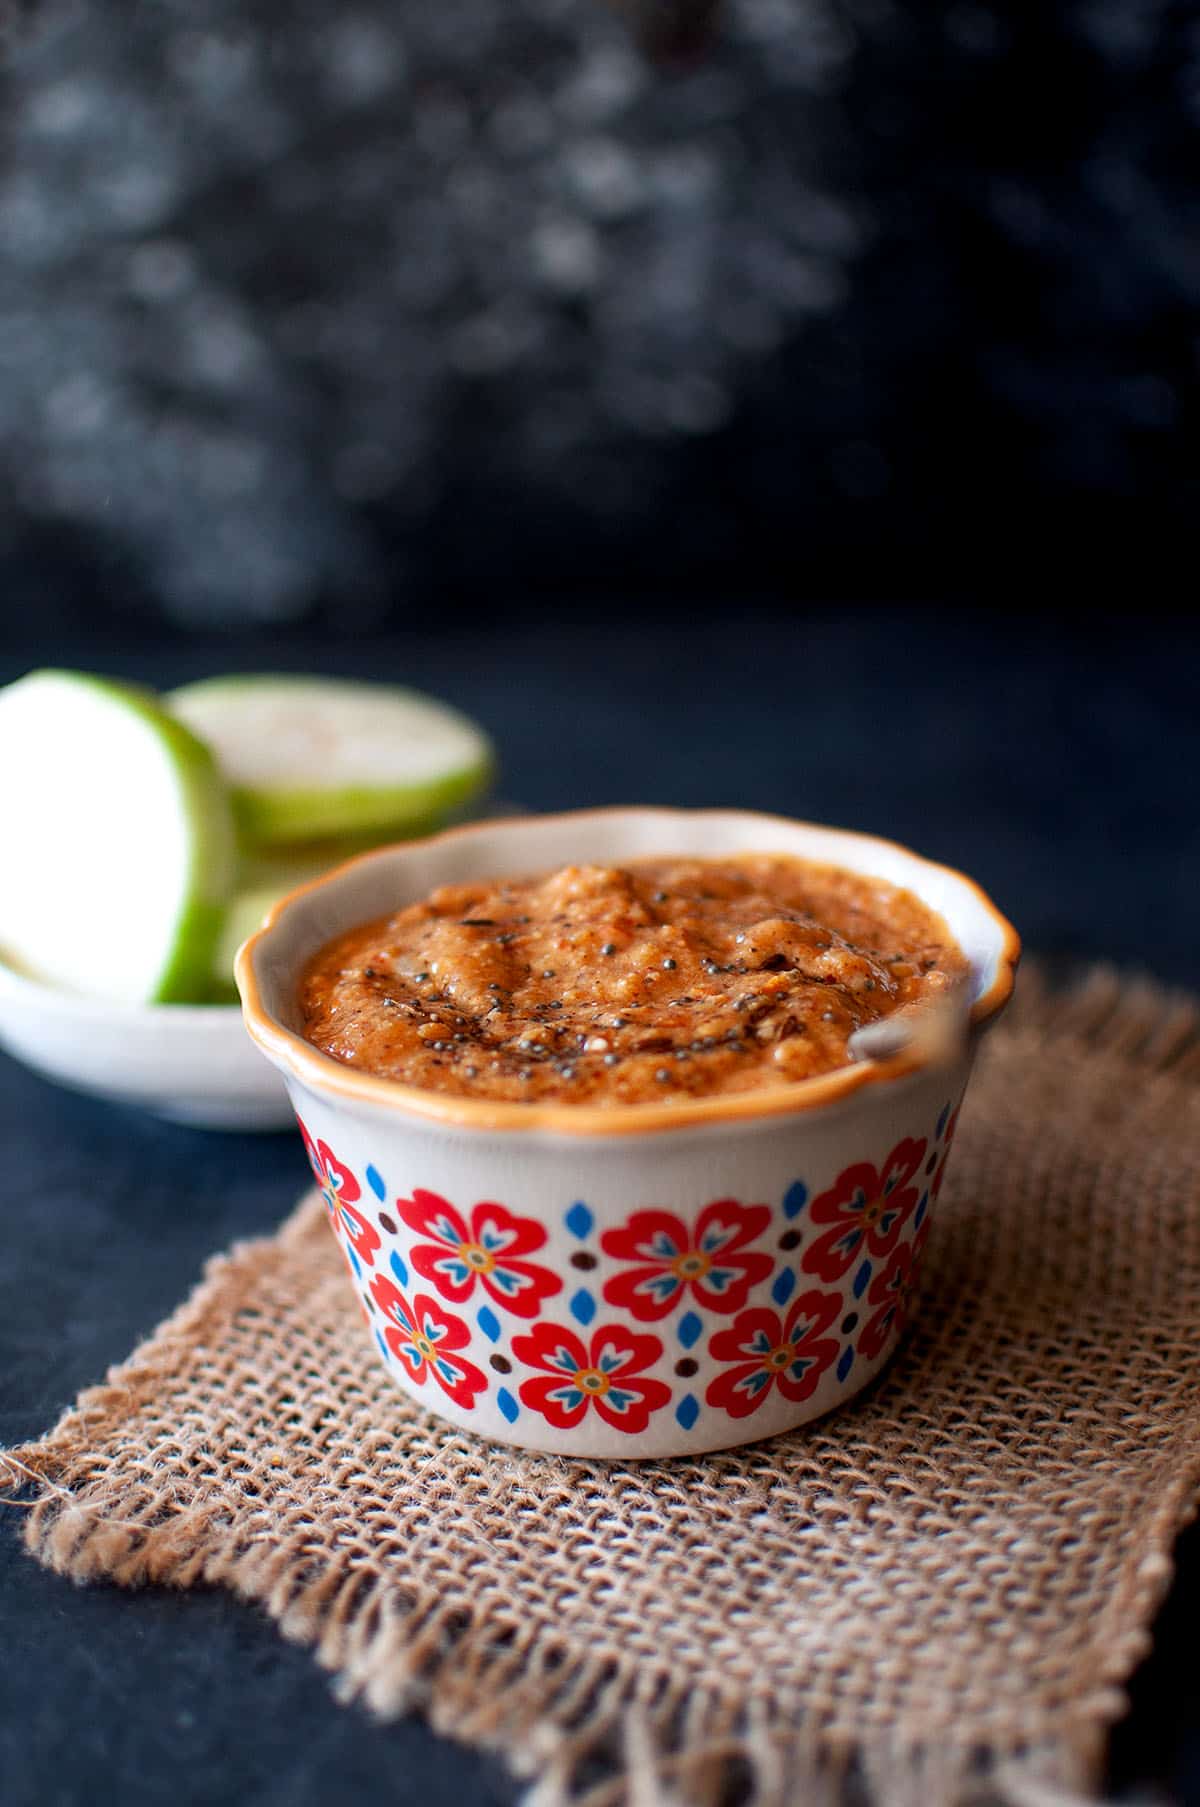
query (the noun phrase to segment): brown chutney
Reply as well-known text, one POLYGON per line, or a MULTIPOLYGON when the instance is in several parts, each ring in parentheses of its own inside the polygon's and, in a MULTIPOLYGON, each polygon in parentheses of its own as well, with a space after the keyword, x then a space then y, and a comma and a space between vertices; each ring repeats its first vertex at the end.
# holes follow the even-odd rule
POLYGON ((314 1046, 355 1069, 420 1088, 467 1097, 612 1106, 776 1088, 847 1064, 849 1038, 858 1027, 925 1000, 966 978, 968 963, 942 919, 911 894, 885 881, 784 855, 741 854, 719 859, 662 857, 613 866, 569 866, 540 876, 441 887, 425 900, 341 934, 309 961, 299 988, 305 1035, 314 1046))

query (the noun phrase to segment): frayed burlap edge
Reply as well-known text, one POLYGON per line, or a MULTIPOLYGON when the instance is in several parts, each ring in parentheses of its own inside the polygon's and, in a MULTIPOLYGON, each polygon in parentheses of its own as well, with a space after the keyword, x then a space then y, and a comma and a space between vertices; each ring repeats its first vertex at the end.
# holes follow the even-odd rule
MULTIPOLYGON (((832 1746, 767 1690, 738 1706, 611 1653, 566 1668, 552 1638, 531 1628, 501 1640, 483 1614, 445 1604, 435 1588, 397 1590, 337 1551, 317 1566, 302 1537, 279 1542, 267 1529, 230 1540, 234 1514, 209 1500, 200 1508, 95 1471, 92 1429, 121 1417, 129 1400, 154 1394, 245 1304, 249 1291, 311 1231, 315 1202, 309 1199, 274 1237, 243 1243, 210 1261, 195 1292, 131 1357, 85 1393, 43 1439, 0 1455, 0 1489, 15 1492, 29 1508, 24 1541, 39 1563, 78 1583, 102 1580, 128 1587, 219 1585, 264 1608, 291 1642, 311 1647, 344 1701, 358 1700, 383 1719, 419 1709, 442 1734, 502 1757, 516 1776, 535 1779, 527 1807, 713 1807, 734 1797, 756 1807, 826 1807, 849 1797, 884 1807, 966 1807, 996 1799, 1020 1807, 1063 1807, 1093 1793, 1102 1776, 1109 1726, 1127 1709, 1122 1684, 1150 1649, 1150 1625, 1174 1578, 1172 1547, 1200 1499, 1200 1439, 1139 1527, 1141 1558, 1116 1603, 1107 1685, 1076 1705, 1056 1738, 995 1750, 872 1735, 856 1745, 832 1746)), ((1006 1032, 1040 1050, 1071 1042, 1127 1060, 1139 1086, 1200 1081, 1200 1003, 1193 997, 1103 966, 1063 991, 1027 965, 1006 1032)))

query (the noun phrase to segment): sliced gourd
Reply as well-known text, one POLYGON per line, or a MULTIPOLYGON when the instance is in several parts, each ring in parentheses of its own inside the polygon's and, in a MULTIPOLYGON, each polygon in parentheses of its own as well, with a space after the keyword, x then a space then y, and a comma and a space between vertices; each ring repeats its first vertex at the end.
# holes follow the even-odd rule
POLYGON ((268 911, 292 890, 322 875, 362 849, 358 842, 323 842, 283 850, 261 851, 244 855, 240 861, 238 881, 214 955, 210 994, 214 1001, 237 1001, 238 994, 234 979, 234 959, 242 942, 259 928, 268 911))
POLYGON ((238 866, 237 891, 264 891, 280 898, 297 887, 323 875, 361 853, 370 850, 379 844, 374 835, 344 837, 284 845, 243 849, 238 866))
POLYGON ((489 785, 495 762, 488 736, 463 713, 418 692, 389 686, 311 677, 259 675, 210 679, 171 692, 163 702, 212 749, 230 787, 239 831, 248 846, 267 846, 341 836, 410 835, 428 831, 477 798, 489 785))
POLYGON ((182 1001, 205 996, 234 873, 235 837, 229 798, 211 754, 180 722, 156 706, 149 692, 82 673, 52 669, 35 671, 0 691, 0 847, 0 955, 41 982, 92 995, 128 1001, 182 1001))
POLYGON ((239 995, 234 979, 234 959, 241 944, 260 927, 268 911, 286 892, 269 887, 236 893, 225 916, 224 927, 216 947, 210 976, 209 997, 212 1002, 236 1003, 239 995))

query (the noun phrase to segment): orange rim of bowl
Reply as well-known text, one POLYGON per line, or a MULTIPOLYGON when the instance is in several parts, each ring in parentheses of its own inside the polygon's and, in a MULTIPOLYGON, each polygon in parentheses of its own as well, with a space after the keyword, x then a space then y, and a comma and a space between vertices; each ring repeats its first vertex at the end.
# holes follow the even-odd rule
MULTIPOLYGON (((234 966, 247 1029, 258 1045, 311 1090, 392 1109, 457 1129, 512 1132, 531 1131, 586 1137, 626 1136, 800 1114, 844 1100, 869 1085, 893 1084, 930 1064, 917 1057, 858 1062, 776 1088, 696 1097, 664 1104, 585 1105, 524 1103, 439 1093, 349 1068, 276 1021, 263 1006, 254 964, 255 951, 292 905, 362 864, 402 848, 433 847, 496 828, 621 816, 662 806, 618 806, 523 817, 490 818, 443 831, 435 835, 370 849, 291 891, 272 906, 260 928, 240 947, 234 966)), ((896 852, 965 885, 984 908, 998 934, 999 950, 993 982, 970 1006, 969 1024, 978 1033, 997 1017, 1012 995, 1022 945, 1017 931, 976 882, 957 868, 927 860, 899 842, 855 831, 832 830, 896 852)), ((764 812, 736 810, 716 812, 661 808, 665 815, 728 813, 764 823, 816 832, 831 832, 824 826, 764 812)))

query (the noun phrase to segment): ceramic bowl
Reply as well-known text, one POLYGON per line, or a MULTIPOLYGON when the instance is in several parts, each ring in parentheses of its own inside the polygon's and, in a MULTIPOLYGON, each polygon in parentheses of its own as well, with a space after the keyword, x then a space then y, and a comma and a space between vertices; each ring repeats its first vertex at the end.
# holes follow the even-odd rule
POLYGON ((363 856, 285 899, 241 950, 236 968, 249 1032, 281 1072, 379 1358, 405 1392, 453 1423, 502 1442, 576 1456, 640 1458, 695 1454, 762 1438, 814 1419, 859 1393, 886 1364, 908 1316, 978 1035, 1010 997, 1019 946, 1015 932, 972 881, 886 841, 747 812, 623 809, 481 824, 363 856), (780 1089, 621 1108, 500 1102, 452 1097, 361 1074, 314 1049, 299 1034, 297 974, 332 935, 421 897, 440 884, 651 855, 718 855, 778 851, 833 863, 908 887, 944 917, 972 963, 971 1033, 965 1051, 948 1064, 865 1061, 780 1089))
POLYGON ((140 1106, 161 1117, 193 1126, 220 1129, 279 1130, 293 1122, 283 1083, 246 1034, 242 1013, 236 1005, 169 1005, 129 1004, 85 997, 47 987, 0 963, 0 1045, 33 1069, 70 1088, 116 1102, 140 1106))

